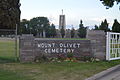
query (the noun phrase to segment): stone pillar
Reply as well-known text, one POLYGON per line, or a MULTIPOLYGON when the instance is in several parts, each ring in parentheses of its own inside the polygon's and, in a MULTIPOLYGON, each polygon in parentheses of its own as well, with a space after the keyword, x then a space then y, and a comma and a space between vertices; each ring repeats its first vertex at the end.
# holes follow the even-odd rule
POLYGON ((32 34, 25 34, 21 36, 20 39, 20 61, 23 62, 33 62, 35 58, 34 49, 34 38, 32 34))
POLYGON ((86 38, 91 40, 92 51, 93 55, 94 58, 102 60, 105 60, 106 56, 106 36, 104 31, 100 30, 87 30, 87 34, 86 38))

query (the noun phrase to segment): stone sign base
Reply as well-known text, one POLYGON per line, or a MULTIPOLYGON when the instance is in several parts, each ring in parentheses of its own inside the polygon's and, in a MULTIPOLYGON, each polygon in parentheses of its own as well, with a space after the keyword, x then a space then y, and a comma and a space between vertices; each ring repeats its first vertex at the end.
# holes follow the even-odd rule
POLYGON ((20 38, 20 61, 23 62, 32 62, 36 60, 36 58, 38 58, 44 54, 46 56, 50 58, 53 57, 57 57, 58 55, 62 55, 66 57, 68 55, 66 54, 72 53, 74 57, 80 57, 78 58, 84 57, 97 58, 101 60, 104 60, 105 58, 105 33, 102 31, 95 31, 91 30, 87 32, 87 39, 85 40, 75 40, 71 39, 73 40, 57 39, 52 39, 38 38, 34 38, 33 35, 22 35, 20 38))

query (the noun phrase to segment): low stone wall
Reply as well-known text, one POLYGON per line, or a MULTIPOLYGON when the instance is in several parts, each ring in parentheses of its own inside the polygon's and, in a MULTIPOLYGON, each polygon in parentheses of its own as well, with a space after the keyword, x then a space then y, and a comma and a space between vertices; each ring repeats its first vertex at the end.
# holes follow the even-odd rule
POLYGON ((20 61, 23 62, 33 62, 35 58, 35 50, 34 43, 34 39, 33 35, 22 35, 22 37, 20 37, 20 61))
POLYGON ((65 57, 66 57, 68 53, 73 53, 74 57, 83 57, 85 56, 92 57, 91 45, 90 40, 66 40, 62 39, 64 40, 58 39, 50 39, 34 38, 31 34, 31 36, 26 35, 22 35, 22 37, 20 39, 20 61, 23 62, 32 62, 36 59, 34 58, 37 58, 43 55, 43 54, 46 55, 46 56, 51 58, 52 57, 56 57, 60 54, 61 54, 65 57))
POLYGON ((105 60, 106 58, 106 36, 104 31, 100 30, 89 30, 88 29, 86 38, 90 40, 91 40, 91 45, 92 51, 94 58, 100 59, 101 60, 105 60))
POLYGON ((75 57, 89 57, 93 58, 91 57, 97 58, 101 60, 104 60, 105 58, 105 33, 102 31, 95 31, 91 30, 87 32, 87 39, 90 39, 88 40, 73 40, 57 39, 52 39, 38 38, 34 38, 33 35, 22 35, 20 38, 20 61, 23 62, 32 62, 37 58, 35 57, 39 57, 44 54, 48 57, 57 57, 58 54, 61 54, 65 56, 69 53, 73 53, 75 57))

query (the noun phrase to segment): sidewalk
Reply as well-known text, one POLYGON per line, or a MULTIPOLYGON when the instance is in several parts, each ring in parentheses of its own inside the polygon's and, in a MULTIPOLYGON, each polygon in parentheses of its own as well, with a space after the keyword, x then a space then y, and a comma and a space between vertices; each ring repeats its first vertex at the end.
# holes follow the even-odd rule
POLYGON ((87 79, 84 80, 120 80, 120 65, 117 65, 117 66, 110 68, 97 74, 87 79))

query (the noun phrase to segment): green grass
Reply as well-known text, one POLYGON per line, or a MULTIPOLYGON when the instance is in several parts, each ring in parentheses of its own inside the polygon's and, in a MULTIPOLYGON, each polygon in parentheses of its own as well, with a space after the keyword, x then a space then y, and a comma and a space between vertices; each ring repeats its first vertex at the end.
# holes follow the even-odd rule
POLYGON ((120 60, 111 61, 107 62, 108 61, 92 62, 62 62, 58 63, 54 62, 46 63, 48 62, 42 63, 24 63, 14 62, 15 57, 14 52, 14 41, 0 41, 0 50, 1 48, 0 55, 0 80, 82 80, 102 71, 114 66, 118 64, 120 64, 120 60), (4 50, 5 49, 7 50, 4 50))
POLYGON ((102 62, 79 62, 77 63, 73 62, 69 62, 53 63, 31 63, 27 64, 26 62, 26 64, 18 63, 1 63, 0 66, 0 74, 3 74, 1 75, 0 76, 0 80, 8 80, 13 79, 11 80, 16 80, 16 77, 18 77, 22 78, 17 80, 84 80, 84 79, 89 77, 97 73, 107 69, 120 63, 120 60, 116 60, 118 61, 102 62), (12 77, 9 77, 10 76, 12 77))
POLYGON ((0 80, 31 80, 29 79, 23 75, 17 74, 14 72, 12 72, 8 70, 2 70, 1 68, 0 73, 0 80), (24 77, 23 78, 23 76, 24 76, 24 77))
POLYGON ((53 39, 62 40, 88 40, 90 39, 82 38, 44 38, 47 39, 52 39, 55 40, 53 39))
POLYGON ((0 40, 0 62, 4 60, 5 62, 5 60, 8 61, 14 61, 15 59, 15 41, 13 40, 14 41, 10 40, 12 41, 4 40, 0 40))

